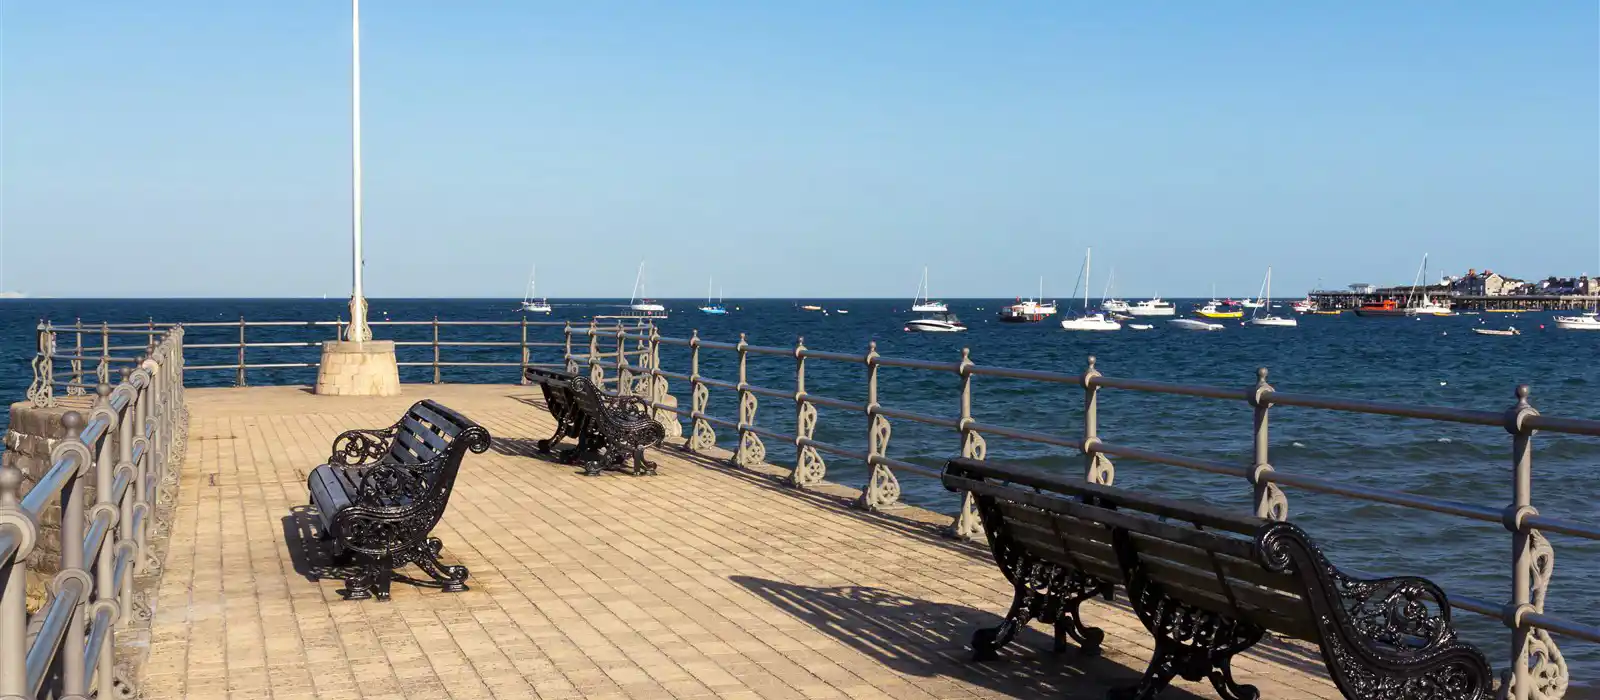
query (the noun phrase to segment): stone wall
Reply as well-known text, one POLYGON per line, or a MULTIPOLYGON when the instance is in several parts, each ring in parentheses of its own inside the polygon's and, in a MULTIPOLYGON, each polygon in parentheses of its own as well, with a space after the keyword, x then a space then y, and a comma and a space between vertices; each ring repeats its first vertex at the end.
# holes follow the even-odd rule
POLYGON ((370 341, 364 342, 330 341, 324 343, 315 390, 318 395, 375 396, 396 396, 401 393, 393 341, 370 341))
MULTIPOLYGON (((86 417, 89 409, 89 400, 76 398, 57 399, 62 405, 46 408, 36 407, 26 401, 11 404, 9 428, 5 436, 6 451, 0 457, 5 467, 17 467, 23 474, 21 493, 26 494, 51 467, 50 452, 65 433, 61 425, 61 416, 68 411, 78 411, 86 417)), ((42 606, 47 597, 46 586, 59 570, 61 555, 59 499, 52 499, 41 513, 39 539, 27 562, 27 600, 30 611, 42 606)), ((86 505, 95 503, 93 479, 85 479, 84 500, 86 505)))

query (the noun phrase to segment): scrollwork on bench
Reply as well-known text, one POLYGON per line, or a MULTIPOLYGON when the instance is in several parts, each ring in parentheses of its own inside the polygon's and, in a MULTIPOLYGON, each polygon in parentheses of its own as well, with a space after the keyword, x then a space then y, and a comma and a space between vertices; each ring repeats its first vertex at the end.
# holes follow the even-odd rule
POLYGON ((399 424, 387 428, 346 430, 334 440, 328 464, 340 467, 360 467, 380 461, 389 451, 399 426, 399 424))

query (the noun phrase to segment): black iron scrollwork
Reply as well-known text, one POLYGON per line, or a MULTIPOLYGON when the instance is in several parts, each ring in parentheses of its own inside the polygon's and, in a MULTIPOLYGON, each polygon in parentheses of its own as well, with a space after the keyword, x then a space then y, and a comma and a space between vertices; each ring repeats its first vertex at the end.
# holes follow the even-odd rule
POLYGON ((1321 635, 1324 660, 1336 684, 1347 697, 1359 699, 1478 700, 1490 696, 1492 677, 1488 661, 1476 647, 1459 641, 1451 623, 1449 601, 1441 588, 1424 578, 1404 577, 1365 580, 1349 576, 1332 565, 1303 531, 1289 523, 1276 523, 1263 531, 1256 542, 1262 565, 1272 571, 1296 575, 1306 587, 1306 597, 1321 635))
POLYGON ((594 475, 608 469, 620 469, 631 460, 633 474, 654 474, 658 465, 645 458, 645 448, 658 445, 665 439, 665 427, 652 418, 646 402, 637 396, 608 397, 601 393, 594 383, 583 377, 575 377, 570 384, 577 410, 583 417, 580 421, 583 431, 579 438, 579 446, 571 459, 584 463, 585 474, 594 475))
POLYGON ((360 467, 378 462, 388 453, 399 425, 397 425, 381 429, 365 429, 349 430, 340 434, 334 441, 328 464, 341 467, 360 467))

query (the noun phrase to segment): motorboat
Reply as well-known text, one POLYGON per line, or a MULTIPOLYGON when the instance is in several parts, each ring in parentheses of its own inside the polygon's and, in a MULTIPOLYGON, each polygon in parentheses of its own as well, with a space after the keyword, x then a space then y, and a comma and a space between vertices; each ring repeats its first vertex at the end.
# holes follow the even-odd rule
POLYGON ((530 272, 530 276, 525 296, 521 304, 521 310, 528 313, 537 313, 548 314, 552 312, 552 308, 547 299, 536 296, 536 265, 530 272))
POLYGON ((1239 304, 1230 300, 1226 301, 1218 301, 1213 298, 1194 312, 1201 317, 1212 319, 1232 319, 1243 318, 1243 309, 1239 304))
POLYGON ((1125 326, 1128 330, 1143 331, 1151 330, 1155 327, 1151 324, 1139 323, 1130 323, 1125 326))
POLYGON ((911 311, 916 312, 942 313, 948 311, 947 305, 943 302, 929 299, 930 290, 928 280, 928 269, 925 265, 920 284, 911 306, 911 311))
POLYGON ((1595 312, 1589 312, 1574 316, 1557 316, 1553 318, 1558 328, 1573 330, 1600 330, 1600 315, 1595 312))
POLYGON ((1103 311, 1114 313, 1121 313, 1125 314, 1129 312, 1132 306, 1124 300, 1108 299, 1102 302, 1101 307, 1103 311))
POLYGON ((1114 289, 1115 270, 1113 269, 1109 275, 1106 287, 1102 295, 1102 300, 1100 306, 1101 310, 1113 315, 1121 314, 1126 315, 1130 309, 1130 305, 1127 301, 1118 299, 1110 295, 1114 289))
POLYGON ((647 298, 644 293, 645 281, 644 273, 645 263, 641 261, 636 276, 636 280, 633 293, 630 299, 629 307, 632 311, 644 313, 648 315, 665 314, 666 310, 664 306, 658 302, 647 298))
POLYGON ((1089 288, 1091 255, 1092 249, 1086 249, 1084 268, 1084 282, 1083 313, 1079 316, 1062 320, 1060 325, 1064 330, 1083 331, 1113 331, 1120 330, 1121 325, 1107 316, 1105 312, 1091 312, 1089 308, 1089 288))
POLYGON ((1314 309, 1311 313, 1318 315, 1325 315, 1336 316, 1342 314, 1344 310, 1342 309, 1330 309, 1326 310, 1322 309, 1314 309))
POLYGON ((708 295, 704 304, 699 307, 699 311, 706 314, 713 315, 726 315, 728 312, 722 302, 720 292, 717 300, 714 304, 711 299, 711 290, 712 280, 708 277, 708 295))
POLYGON ((1415 309, 1402 305, 1394 299, 1386 299, 1379 301, 1362 303, 1355 311, 1356 315, 1364 317, 1400 317, 1415 316, 1415 309))
POLYGON ((1263 284, 1264 291, 1261 297, 1261 303, 1254 308, 1251 317, 1247 323, 1252 326, 1261 327, 1294 327, 1298 326, 1298 321, 1291 316, 1281 316, 1271 313, 1271 283, 1272 269, 1269 265, 1263 284), (1265 314, 1260 313, 1263 308, 1268 309, 1265 314))
POLYGON ((1424 292, 1417 303, 1413 305, 1414 315, 1441 316, 1449 316, 1456 315, 1452 307, 1447 303, 1443 303, 1433 300, 1424 292))
POLYGON ((967 326, 958 319, 954 314, 947 312, 935 312, 921 318, 907 321, 904 327, 905 332, 961 332, 967 330, 967 326))
POLYGON ((849 312, 848 310, 844 309, 837 309, 836 308, 835 313, 842 314, 848 314, 849 312))
POLYGON ((1520 335, 1519 331, 1513 327, 1509 327, 1506 329, 1497 329, 1475 328, 1472 329, 1474 333, 1482 335, 1503 336, 1513 336, 1520 335))
POLYGON ((1223 331, 1225 327, 1221 324, 1208 322, 1200 319, 1184 318, 1177 318, 1169 321, 1173 326, 1181 329, 1197 331, 1223 331))
POLYGON ((1038 303, 1033 300, 1024 301, 1019 297, 1014 304, 1002 308, 998 315, 1000 321, 1006 323, 1034 323, 1041 322, 1047 316, 1040 308, 1038 303))
POLYGON ((1128 308, 1127 313, 1133 317, 1176 316, 1176 307, 1170 302, 1162 300, 1158 296, 1151 299, 1137 302, 1128 308))
POLYGON ((802 311, 823 311, 823 307, 816 305, 803 305, 799 307, 802 311))
POLYGON ((1318 304, 1308 297, 1306 298, 1294 301, 1291 305, 1291 310, 1295 313, 1303 314, 1318 311, 1318 304))
POLYGON ((1254 300, 1247 299, 1240 302, 1241 306, 1247 309, 1255 309, 1264 307, 1267 303, 1265 301, 1260 299, 1254 300))

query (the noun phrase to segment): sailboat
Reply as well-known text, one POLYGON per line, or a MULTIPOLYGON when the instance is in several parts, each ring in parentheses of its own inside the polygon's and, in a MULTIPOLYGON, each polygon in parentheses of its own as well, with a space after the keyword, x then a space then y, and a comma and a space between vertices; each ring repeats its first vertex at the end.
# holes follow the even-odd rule
POLYGON ((1416 315, 1447 316, 1454 315, 1454 311, 1449 304, 1436 302, 1431 299, 1427 291, 1427 282, 1426 275, 1428 255, 1425 254, 1418 276, 1413 285, 1413 292, 1417 295, 1414 303, 1411 307, 1416 315), (1417 291, 1420 283, 1420 293, 1417 291))
POLYGON ((911 311, 916 312, 922 312, 943 313, 948 311, 947 305, 941 301, 930 300, 929 296, 931 292, 928 282, 928 269, 925 265, 923 275, 916 295, 913 300, 911 311))
POLYGON ((1090 312, 1089 307, 1090 255, 1092 249, 1086 248, 1086 253, 1084 267, 1084 281, 1083 314, 1075 318, 1063 319, 1060 324, 1064 330, 1084 331, 1115 331, 1121 329, 1121 324, 1107 317, 1104 312, 1090 312))
POLYGON ((1291 316, 1278 316, 1270 312, 1271 296, 1271 281, 1272 269, 1269 265, 1263 285, 1264 292, 1259 305, 1255 307, 1248 322, 1250 326, 1267 327, 1296 327, 1298 323, 1296 319, 1291 316), (1262 308, 1269 309, 1265 315, 1259 314, 1262 308))
POLYGON ((1117 299, 1110 295, 1114 288, 1115 271, 1113 267, 1110 273, 1106 287, 1102 294, 1101 310, 1115 314, 1130 314, 1130 306, 1127 301, 1117 299))
POLYGON ((524 312, 550 314, 552 309, 547 299, 536 296, 536 265, 530 272, 530 277, 524 299, 521 304, 521 308, 524 312))
POLYGON ((649 314, 664 314, 666 310, 663 305, 644 296, 644 270, 645 264, 642 260, 637 272, 634 290, 629 303, 629 308, 633 311, 649 314))
POLYGON ((728 313, 722 302, 720 293, 715 304, 711 300, 711 294, 712 280, 708 277, 708 294, 705 304, 699 307, 699 311, 707 314, 718 315, 725 315, 728 313))

